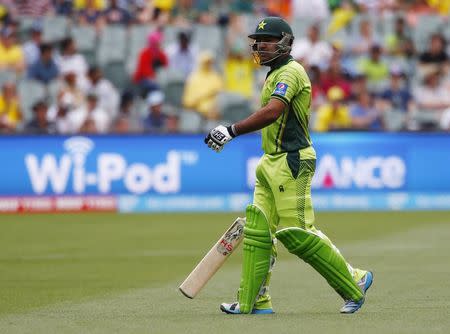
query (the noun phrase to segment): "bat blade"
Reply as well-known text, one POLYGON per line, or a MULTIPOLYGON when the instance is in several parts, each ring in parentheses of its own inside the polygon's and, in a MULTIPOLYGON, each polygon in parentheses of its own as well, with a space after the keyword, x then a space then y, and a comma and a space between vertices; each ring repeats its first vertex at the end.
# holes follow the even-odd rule
POLYGON ((235 249, 239 245, 243 238, 243 234, 245 222, 245 218, 238 217, 229 228, 219 239, 198 264, 179 287, 179 289, 184 296, 193 299, 201 290, 220 268, 235 249))

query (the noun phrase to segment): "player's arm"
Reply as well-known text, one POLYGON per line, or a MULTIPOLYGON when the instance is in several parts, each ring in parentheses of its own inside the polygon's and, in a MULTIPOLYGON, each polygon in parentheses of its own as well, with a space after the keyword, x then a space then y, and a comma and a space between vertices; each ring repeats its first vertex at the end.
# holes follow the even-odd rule
POLYGON ((217 152, 220 152, 225 144, 237 136, 259 130, 271 124, 277 120, 283 112, 286 107, 286 103, 280 99, 276 98, 272 98, 267 105, 263 107, 245 119, 227 127, 220 125, 215 128, 209 133, 205 139, 205 143, 211 148, 217 152))
POLYGON ((277 98, 272 98, 267 105, 261 108, 257 111, 245 119, 238 122, 233 125, 232 128, 235 136, 245 134, 259 130, 271 124, 277 120, 281 115, 286 106, 285 102, 277 98))

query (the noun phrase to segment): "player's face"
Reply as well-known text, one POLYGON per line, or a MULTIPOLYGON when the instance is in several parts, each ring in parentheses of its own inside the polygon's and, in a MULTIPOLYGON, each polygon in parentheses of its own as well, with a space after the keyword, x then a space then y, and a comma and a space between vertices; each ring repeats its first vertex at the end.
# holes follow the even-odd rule
POLYGON ((258 54, 259 59, 259 63, 262 64, 271 60, 277 52, 277 48, 278 48, 277 44, 279 41, 279 39, 275 37, 266 36, 262 36, 257 38, 252 46, 252 48, 253 52, 257 52, 258 54))

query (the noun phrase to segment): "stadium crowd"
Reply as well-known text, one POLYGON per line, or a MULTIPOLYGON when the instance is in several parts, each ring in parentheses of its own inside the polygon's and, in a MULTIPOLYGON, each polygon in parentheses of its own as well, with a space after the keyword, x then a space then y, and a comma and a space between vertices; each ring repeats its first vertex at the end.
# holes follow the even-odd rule
POLYGON ((431 0, 372 0, 368 1, 320 0, 251 1, 247 0, 152 0, 1 0, 0 8, 0 133, 66 134, 87 133, 160 133, 203 132, 219 122, 233 122, 251 113, 258 105, 260 91, 267 69, 256 66, 251 57, 247 35, 253 29, 260 18, 267 15, 282 15, 291 23, 295 36, 291 55, 308 70, 313 88, 311 130, 318 131, 356 130, 361 131, 450 131, 450 2, 431 0))

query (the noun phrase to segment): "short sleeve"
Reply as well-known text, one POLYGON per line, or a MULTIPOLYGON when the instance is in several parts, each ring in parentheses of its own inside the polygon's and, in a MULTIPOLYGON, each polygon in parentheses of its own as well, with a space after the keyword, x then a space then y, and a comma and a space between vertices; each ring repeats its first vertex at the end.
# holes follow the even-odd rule
POLYGON ((275 87, 271 95, 273 97, 282 100, 286 104, 290 104, 293 97, 297 95, 297 94, 301 88, 301 85, 299 75, 295 70, 290 70, 289 68, 284 71, 279 73, 279 74, 275 79, 275 87))

